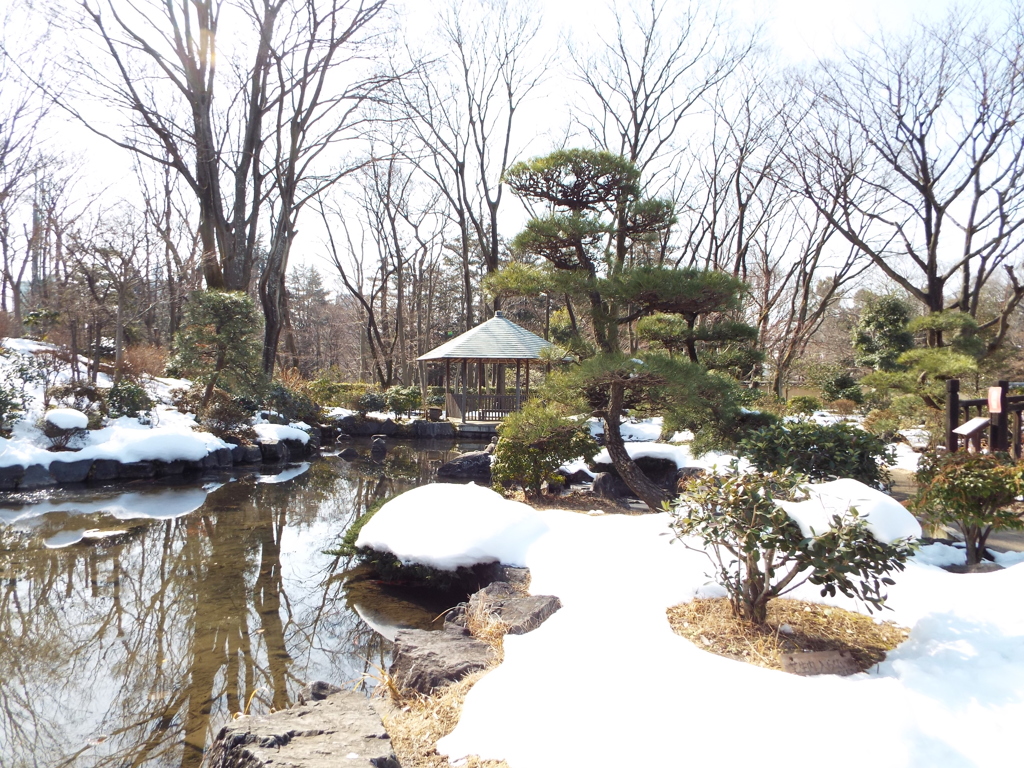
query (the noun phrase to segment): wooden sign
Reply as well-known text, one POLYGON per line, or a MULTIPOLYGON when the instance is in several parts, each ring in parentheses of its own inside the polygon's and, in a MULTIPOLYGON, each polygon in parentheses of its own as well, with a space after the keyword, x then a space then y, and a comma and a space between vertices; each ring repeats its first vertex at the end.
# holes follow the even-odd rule
POLYGON ((1002 413, 1002 395, 1003 391, 1001 387, 988 387, 988 409, 991 414, 1002 413))
POLYGON ((819 652, 802 652, 782 654, 782 666, 784 671, 793 674, 806 676, 826 674, 847 675, 858 673, 861 669, 850 653, 846 651, 821 651, 819 652))

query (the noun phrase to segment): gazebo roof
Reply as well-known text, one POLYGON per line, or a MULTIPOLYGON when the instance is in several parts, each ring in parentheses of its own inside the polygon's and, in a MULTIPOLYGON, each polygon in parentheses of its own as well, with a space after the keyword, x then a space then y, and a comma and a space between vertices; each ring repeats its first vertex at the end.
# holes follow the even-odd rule
POLYGON ((454 360, 508 361, 541 359, 542 350, 554 347, 551 343, 506 318, 499 310, 494 317, 417 358, 421 361, 454 360))

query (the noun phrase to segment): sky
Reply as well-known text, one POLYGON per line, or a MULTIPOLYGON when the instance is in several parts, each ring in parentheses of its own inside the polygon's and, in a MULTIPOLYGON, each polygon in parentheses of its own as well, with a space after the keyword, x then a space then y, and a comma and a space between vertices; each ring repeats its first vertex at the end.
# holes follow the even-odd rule
MULTIPOLYGON (((907 30, 915 19, 935 18, 953 4, 947 0, 722 0, 722 9, 740 29, 762 24, 766 43, 778 52, 780 63, 795 65, 813 64, 818 58, 833 56, 845 46, 856 46, 880 29, 895 32, 907 30)), ((74 155, 85 181, 77 185, 83 197, 103 191, 109 197, 132 198, 135 188, 130 157, 101 138, 87 132, 70 117, 55 113, 48 132, 53 146, 74 155)), ((542 19, 541 38, 557 50, 562 50, 568 40, 584 48, 593 36, 607 39, 615 27, 610 3, 587 0, 536 0, 542 19)), ((564 67, 548 78, 543 96, 525 110, 520 122, 533 134, 523 144, 522 156, 526 157, 547 153, 566 130, 567 116, 566 103, 571 100, 575 85, 566 78, 564 67)), ((415 0, 398 0, 395 5, 405 30, 427 30, 433 24, 438 3, 415 0)), ((293 251, 295 261, 307 260, 322 249, 323 233, 311 210, 300 219, 298 247, 293 251)), ((502 235, 511 236, 521 227, 526 215, 508 195, 502 235)), ((668 0, 665 7, 669 14, 687 5, 679 0, 668 0)), ((620 8, 646 7, 646 2, 624 2, 620 8)), ((0 0, 0 18, 6 6, 20 0, 0 0)), ((996 5, 981 3, 977 7, 981 12, 996 5)))

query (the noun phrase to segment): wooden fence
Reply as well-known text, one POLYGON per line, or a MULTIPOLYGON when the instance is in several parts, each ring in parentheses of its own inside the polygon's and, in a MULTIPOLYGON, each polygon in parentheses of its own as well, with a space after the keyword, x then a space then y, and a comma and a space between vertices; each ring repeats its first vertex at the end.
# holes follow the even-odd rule
POLYGON ((949 451, 957 451, 961 446, 978 451, 982 448, 982 437, 986 435, 989 450, 1010 452, 1019 460, 1022 454, 1022 413, 1024 409, 1024 395, 1008 395, 1011 387, 1024 386, 1024 382, 999 381, 997 386, 989 388, 987 398, 961 399, 959 393, 960 381, 955 379, 947 381, 946 405, 946 446, 949 451))

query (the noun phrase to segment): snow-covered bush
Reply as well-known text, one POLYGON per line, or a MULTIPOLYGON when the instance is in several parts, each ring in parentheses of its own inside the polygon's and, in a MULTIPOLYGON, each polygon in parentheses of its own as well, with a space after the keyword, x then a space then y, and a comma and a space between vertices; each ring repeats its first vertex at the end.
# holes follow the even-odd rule
POLYGON ((673 513, 672 527, 678 538, 696 536, 704 545, 693 549, 706 555, 715 567, 712 576, 727 592, 735 615, 759 626, 766 623, 768 601, 789 592, 806 581, 821 587, 821 595, 835 595, 837 590, 848 597, 855 597, 876 608, 884 607, 885 587, 894 583, 884 574, 900 570, 912 551, 907 538, 882 543, 869 532, 867 520, 852 510, 831 516, 827 529, 807 536, 795 520, 776 502, 793 500, 800 495, 800 477, 792 473, 756 472, 726 476, 707 475, 693 479, 673 513))
POLYGON ((589 461, 597 452, 598 446, 591 436, 586 421, 568 419, 556 406, 531 401, 520 411, 509 415, 498 428, 500 439, 495 450, 495 460, 492 466, 492 477, 497 484, 520 484, 528 495, 539 496, 543 482, 551 479, 556 470, 563 464, 581 456, 589 461))
POLYGON ((50 409, 41 420, 39 425, 44 434, 50 441, 50 450, 67 450, 71 441, 85 436, 89 422, 88 416, 80 411, 69 408, 50 409))
POLYGON ((749 460, 756 468, 765 472, 780 471, 788 468, 813 480, 847 477, 855 479, 875 488, 888 481, 887 465, 892 463, 894 459, 885 442, 876 436, 861 429, 844 424, 820 425, 813 422, 798 422, 764 427, 748 434, 739 444, 739 455, 749 460))
POLYGON ((105 391, 87 382, 69 382, 51 387, 48 392, 51 405, 57 408, 71 408, 85 413, 89 420, 89 428, 95 429, 101 427, 102 419, 108 414, 105 391))
POLYGON ((960 451, 953 453, 928 453, 923 456, 916 474, 919 490, 913 506, 935 523, 955 525, 963 534, 966 545, 968 564, 978 563, 984 555, 987 538, 994 528, 1024 529, 1024 521, 1015 501, 1024 491, 1024 465, 1004 453, 984 454, 960 451))

